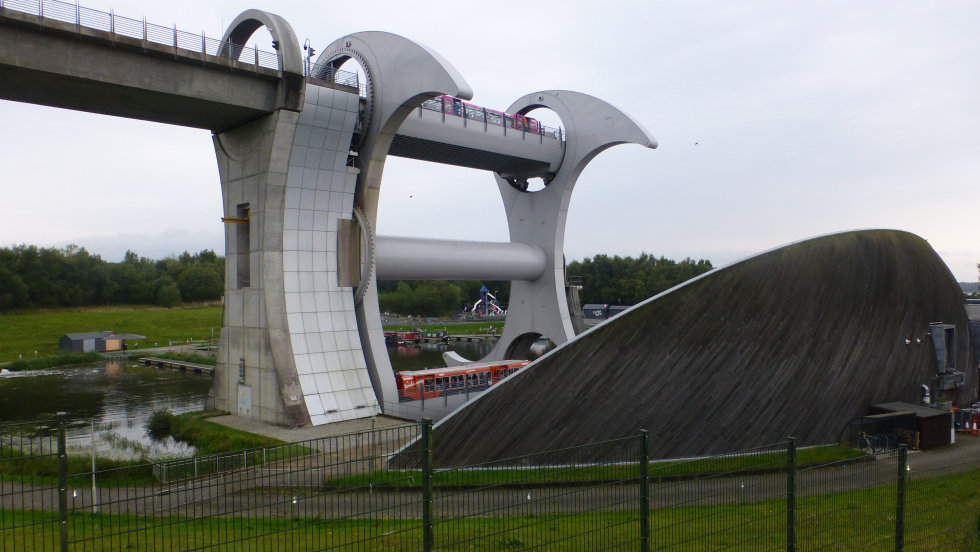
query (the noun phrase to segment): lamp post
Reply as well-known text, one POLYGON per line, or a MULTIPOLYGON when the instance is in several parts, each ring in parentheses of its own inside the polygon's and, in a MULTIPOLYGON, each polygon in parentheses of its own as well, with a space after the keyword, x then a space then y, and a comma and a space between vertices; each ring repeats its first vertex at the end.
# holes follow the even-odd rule
POLYGON ((311 76, 311 64, 312 58, 315 54, 315 49, 311 46, 309 38, 308 40, 307 38, 304 44, 303 49, 306 53, 305 64, 305 72, 306 76, 311 76))

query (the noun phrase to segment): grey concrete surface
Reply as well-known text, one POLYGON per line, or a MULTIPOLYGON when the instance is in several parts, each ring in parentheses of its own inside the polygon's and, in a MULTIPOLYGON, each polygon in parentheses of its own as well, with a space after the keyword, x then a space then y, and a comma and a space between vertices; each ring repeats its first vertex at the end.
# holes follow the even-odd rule
POLYGON ((413 423, 405 420, 381 415, 342 421, 316 426, 311 426, 296 428, 288 428, 234 415, 224 415, 211 418, 208 420, 224 426, 274 438, 287 442, 294 442, 375 430, 385 429, 407 425, 413 423))
POLYGON ((281 72, 186 50, 179 50, 101 31, 50 20, 38 26, 37 17, 8 10, 0 23, 0 96, 4 99, 213 130, 229 129, 278 109, 281 72))

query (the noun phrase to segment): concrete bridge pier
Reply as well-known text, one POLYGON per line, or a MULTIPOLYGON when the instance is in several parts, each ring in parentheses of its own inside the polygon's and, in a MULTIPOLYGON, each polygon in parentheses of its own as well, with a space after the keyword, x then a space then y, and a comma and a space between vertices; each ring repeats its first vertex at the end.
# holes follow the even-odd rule
POLYGON ((270 14, 250 9, 233 22, 224 39, 242 43, 263 24, 278 42, 284 74, 276 96, 283 99, 281 108, 257 120, 213 135, 220 172, 226 225, 226 293, 222 337, 215 380, 215 407, 243 416, 287 426, 314 425, 374 415, 380 411, 357 330, 352 286, 338 279, 338 244, 343 228, 351 222, 358 169, 352 165, 352 141, 358 122, 360 99, 356 87, 338 85, 329 80, 307 79, 303 74, 303 62, 298 41, 286 22, 270 14))
POLYGON ((255 30, 264 25, 279 43, 284 72, 293 74, 293 79, 283 79, 280 97, 291 101, 280 104, 274 112, 235 128, 212 134, 219 170, 225 219, 226 248, 225 301, 214 384, 215 408, 271 423, 294 426, 309 424, 294 364, 282 362, 290 357, 290 341, 283 297, 283 232, 283 207, 289 158, 305 91, 299 43, 288 23, 272 14, 249 9, 232 22, 222 42, 222 50, 227 49, 230 39, 242 45, 255 30))

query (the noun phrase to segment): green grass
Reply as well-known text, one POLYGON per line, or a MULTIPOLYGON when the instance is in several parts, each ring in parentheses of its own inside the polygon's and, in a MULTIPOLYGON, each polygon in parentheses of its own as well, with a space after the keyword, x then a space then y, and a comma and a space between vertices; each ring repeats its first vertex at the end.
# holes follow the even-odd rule
POLYGON ((199 455, 204 455, 283 444, 280 440, 227 427, 207 420, 217 414, 216 412, 198 411, 173 416, 170 423, 171 434, 176 439, 192 445, 197 449, 199 455))
MULTIPOLYGON (((0 447, 0 480, 12 482, 29 483, 35 485, 57 485, 58 463, 56 454, 38 455, 37 453, 26 455, 21 451, 6 447, 0 447)), ((123 460, 96 458, 96 468, 98 472, 97 483, 99 487, 114 487, 140 485, 155 483, 151 468, 146 459, 132 460, 123 460)), ((79 486, 84 486, 90 481, 91 465, 90 457, 68 455, 67 460, 67 474, 84 474, 84 476, 69 477, 70 482, 81 478, 82 482, 79 486)))
MULTIPOLYGON (((278 550, 308 551, 339 548, 369 551, 420 550, 422 540, 421 519, 389 519, 386 511, 375 512, 374 519, 309 518, 289 515, 288 499, 279 518, 248 518, 244 512, 234 518, 212 517, 197 519, 125 515, 70 513, 67 527, 69 540, 86 541, 72 550, 166 550, 187 549, 271 551, 278 550)), ((549 514, 451 519, 437 515, 434 521, 434 541, 439 550, 536 550, 591 551, 599 548, 637 550, 640 525, 636 510, 628 506, 622 511, 596 511, 574 514, 549 514)), ((752 503, 708 504, 658 508, 655 488, 650 523, 652 548, 685 551, 732 549, 753 551, 786 549, 786 513, 784 500, 766 500, 752 503)), ((796 543, 799 550, 894 550, 895 537, 895 485, 889 485, 863 490, 798 497, 796 515, 796 543)), ((969 472, 908 482, 904 550, 977 551, 980 469, 969 472)), ((58 531, 57 514, 50 512, 5 510, 0 517, 0 549, 32 552, 56 549, 58 531)), ((315 503, 317 495, 307 499, 315 503)))
POLYGON ((33 370, 72 365, 87 364, 101 361, 103 358, 102 354, 95 352, 89 352, 85 353, 72 353, 21 360, 14 361, 4 367, 13 371, 33 370))
MULTIPOLYGON (((176 439, 187 443, 195 447, 199 456, 270 447, 269 451, 257 451, 248 455, 249 465, 309 454, 311 450, 300 445, 289 445, 280 440, 233 429, 207 420, 215 412, 193 412, 169 416, 170 433, 176 439)), ((9 447, 0 447, 0 480, 22 482, 45 485, 53 485, 57 483, 58 467, 55 454, 39 454, 36 449, 31 456, 9 447)), ((98 486, 113 487, 158 483, 152 472, 151 459, 145 457, 129 461, 101 458, 97 458, 98 486)), ((87 455, 76 456, 68 455, 68 474, 85 474, 91 471, 90 459, 87 455)), ((239 455, 231 459, 217 459, 214 465, 221 470, 238 469, 239 455)), ((168 465, 186 463, 180 460, 167 460, 168 465)), ((53 437, 49 445, 54 446, 53 437)))
MULTIPOLYGON (((0 342, 0 362, 17 360, 21 354, 26 358, 33 358, 35 349, 41 357, 57 353, 59 340, 65 333, 72 333, 109 330, 143 335, 147 338, 138 342, 140 348, 152 347, 155 341, 159 346, 166 346, 169 340, 182 343, 189 339, 210 339, 213 330, 216 340, 221 328, 222 306, 194 306, 170 309, 146 306, 132 306, 57 310, 15 314, 0 314, 0 325, 4 330, 3 338, 0 342)), ((139 352, 133 349, 134 342, 127 342, 131 352, 139 352)))
POLYGON ((504 325, 504 321, 494 321, 490 322, 441 323, 425 324, 397 325, 384 325, 384 330, 401 331, 407 331, 418 328, 424 331, 436 331, 445 330, 451 335, 475 335, 488 333, 488 327, 495 326, 499 335, 504 325))
MULTIPOLYGON (((472 487, 496 485, 549 485, 572 482, 603 480, 628 480, 638 477, 638 468, 634 465, 596 465, 590 466, 556 467, 520 469, 504 468, 453 470, 437 471, 433 478, 434 485, 472 487)), ((696 475, 769 472, 785 470, 786 453, 782 449, 763 453, 702 459, 686 461, 655 461, 650 463, 649 474, 652 480, 665 479, 686 479, 696 475)), ((422 480, 421 470, 389 471, 384 470, 339 478, 326 483, 330 488, 353 488, 366 486, 411 487, 420 485, 422 480)), ((868 458, 859 450, 833 445, 797 449, 797 466, 815 465, 868 458)))
MULTIPOLYGON (((189 339, 199 340, 211 338, 213 328, 216 340, 220 334, 222 306, 188 306, 170 309, 151 306, 118 306, 50 310, 0 315, 0 327, 4 327, 4 337, 0 342, 0 362, 15 361, 20 354, 26 359, 33 359, 35 350, 42 358, 58 353, 58 340, 67 333, 111 330, 147 336, 145 340, 128 343, 130 353, 139 354, 139 350, 156 345, 162 347, 172 341, 182 343, 189 339), (133 348, 137 342, 139 349, 133 348)), ((503 327, 503 321, 385 326, 385 329, 404 331, 417 327, 434 331, 445 329, 451 334, 486 334, 488 326, 496 326, 498 335, 503 327)))

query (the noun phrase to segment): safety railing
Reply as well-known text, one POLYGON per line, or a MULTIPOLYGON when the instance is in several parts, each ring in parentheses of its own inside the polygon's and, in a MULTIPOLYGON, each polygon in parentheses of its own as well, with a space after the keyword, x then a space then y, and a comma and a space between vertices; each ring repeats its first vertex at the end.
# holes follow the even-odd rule
POLYGON ((77 3, 71 3, 58 0, 0 0, 0 17, 4 11, 9 10, 40 17, 43 26, 43 21, 56 21, 90 29, 107 32, 113 37, 125 37, 173 48, 175 55, 181 50, 222 57, 263 68, 278 70, 282 69, 280 58, 277 52, 269 52, 232 43, 226 51, 221 51, 221 40, 207 37, 204 33, 192 33, 180 30, 173 26, 163 26, 147 22, 145 18, 141 19, 134 19, 116 15, 114 11, 104 12, 82 6, 77 3))
POLYGON ((358 89, 360 97, 365 97, 365 90, 361 81, 360 83, 358 73, 337 69, 331 64, 324 61, 309 66, 308 72, 308 76, 322 80, 333 82, 339 85, 358 89))
POLYGON ((979 541, 980 459, 968 452, 909 458, 903 445, 891 455, 847 457, 818 450, 797 450, 793 440, 737 452, 686 460, 650 460, 656 437, 641 431, 638 435, 465 466, 444 465, 429 422, 202 457, 172 464, 174 479, 158 481, 150 464, 129 465, 88 471, 87 459, 70 457, 61 421, 0 428, 0 551, 62 550, 272 550, 661 550, 972 550, 979 541))
POLYGON ((485 126, 494 126, 506 129, 512 129, 521 133, 535 135, 544 138, 553 138, 560 141, 564 139, 563 129, 545 126, 533 118, 507 113, 469 104, 451 96, 441 96, 424 102, 419 109, 438 112, 448 115, 474 121, 485 126))
POLYGON ((0 551, 26 550, 25 542, 29 540, 36 550, 57 550, 60 543, 66 540, 66 535, 61 530, 62 522, 67 516, 67 507, 59 499, 59 488, 66 482, 66 470, 59 468, 65 464, 67 444, 61 421, 53 421, 44 423, 5 424, 0 429, 0 551), (29 539, 22 537, 18 540, 17 535, 30 536, 29 539), (43 475, 42 468, 49 475, 43 475))

